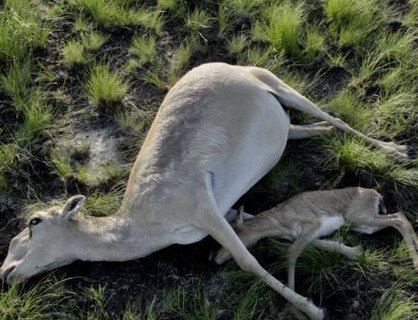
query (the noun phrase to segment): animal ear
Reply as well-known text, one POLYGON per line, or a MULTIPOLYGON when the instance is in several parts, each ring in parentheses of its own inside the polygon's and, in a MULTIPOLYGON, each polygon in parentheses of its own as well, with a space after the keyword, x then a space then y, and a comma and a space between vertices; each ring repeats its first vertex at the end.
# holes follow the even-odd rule
POLYGON ((62 210, 61 214, 62 218, 68 220, 80 210, 86 198, 82 195, 77 195, 68 199, 65 205, 62 210))
POLYGON ((244 220, 244 206, 240 206, 240 207, 236 216, 235 221, 237 228, 241 228, 243 224, 244 220))

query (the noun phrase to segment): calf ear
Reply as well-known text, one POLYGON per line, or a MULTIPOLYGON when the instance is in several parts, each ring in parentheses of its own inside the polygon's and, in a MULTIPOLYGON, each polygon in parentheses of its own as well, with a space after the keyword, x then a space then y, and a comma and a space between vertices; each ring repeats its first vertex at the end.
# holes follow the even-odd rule
POLYGON ((62 218, 68 220, 80 210, 86 198, 82 195, 77 195, 68 199, 62 210, 61 214, 62 218))

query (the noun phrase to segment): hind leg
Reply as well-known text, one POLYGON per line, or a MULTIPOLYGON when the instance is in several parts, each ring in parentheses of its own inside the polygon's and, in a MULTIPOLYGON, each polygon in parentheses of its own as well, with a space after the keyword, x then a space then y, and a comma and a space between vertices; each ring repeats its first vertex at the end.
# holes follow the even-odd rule
POLYGON ((404 215, 403 213, 399 212, 398 213, 386 215, 374 215, 367 218, 365 217, 358 221, 353 221, 353 225, 352 229, 362 233, 371 234, 380 230, 387 227, 392 227, 398 230, 401 234, 407 246, 415 268, 418 272, 418 238, 411 224, 404 215))
POLYGON ((219 212, 216 202, 214 198, 210 182, 206 182, 206 192, 199 197, 204 203, 199 204, 202 210, 197 216, 199 226, 205 230, 227 250, 228 250, 241 269, 254 274, 261 278, 263 281, 311 319, 320 320, 324 319, 324 314, 322 310, 316 306, 306 298, 298 294, 286 286, 266 271, 250 253, 232 228, 219 212))
POLYGON ((290 125, 290 131, 289 129, 288 139, 290 140, 299 139, 303 139, 308 138, 313 136, 325 134, 331 132, 335 127, 328 122, 326 121, 322 121, 324 122, 320 122, 308 125, 290 125))

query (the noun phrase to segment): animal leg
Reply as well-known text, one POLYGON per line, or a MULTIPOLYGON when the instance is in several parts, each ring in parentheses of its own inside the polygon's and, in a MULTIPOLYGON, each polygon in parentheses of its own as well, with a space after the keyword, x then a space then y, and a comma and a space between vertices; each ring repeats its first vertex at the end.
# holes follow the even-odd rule
POLYGON ((290 140, 299 139, 303 139, 318 135, 324 134, 328 133, 334 129, 334 126, 330 125, 327 121, 323 121, 323 122, 316 123, 308 125, 290 125, 290 130, 288 135, 288 139, 290 140))
POLYGON ((211 188, 207 192, 207 200, 203 207, 205 212, 203 212, 197 216, 201 228, 205 230, 227 250, 229 251, 239 266, 245 271, 250 272, 260 277, 263 281, 311 319, 318 320, 324 319, 324 312, 306 298, 298 294, 286 286, 266 271, 250 253, 229 224, 219 213, 211 188))
POLYGON ((296 262, 301 253, 309 243, 315 239, 315 229, 311 229, 306 232, 299 235, 291 245, 288 252, 288 285, 293 291, 295 287, 295 272, 296 262))
POLYGON ((361 255, 362 251, 361 246, 351 247, 347 246, 343 243, 338 241, 332 240, 316 239, 312 241, 312 245, 318 248, 328 251, 333 252, 337 252, 345 256, 349 259, 354 260, 356 259, 361 255))
POLYGON ((226 220, 220 217, 215 219, 216 214, 212 214, 213 218, 202 224, 202 227, 224 247, 229 251, 242 270, 250 272, 262 278, 264 282, 281 295, 288 301, 305 314, 311 319, 324 319, 324 312, 306 298, 298 294, 275 278, 262 267, 258 262, 249 252, 236 234, 226 220))
POLYGON ((398 213, 386 215, 378 215, 372 216, 368 219, 363 218, 361 221, 353 221, 354 230, 357 231, 370 234, 380 230, 387 227, 393 227, 397 229, 401 234, 407 246, 415 268, 418 272, 418 238, 411 224, 404 215, 403 213, 399 212, 398 213))
POLYGON ((381 148, 393 155, 399 160, 405 162, 409 161, 408 150, 406 146, 389 143, 373 139, 352 128, 340 119, 332 116, 323 111, 311 101, 299 93, 281 80, 272 73, 264 69, 255 67, 248 67, 250 73, 265 84, 271 89, 271 93, 275 95, 280 102, 288 107, 307 113, 314 117, 327 121, 337 128, 361 138, 374 146, 381 148))

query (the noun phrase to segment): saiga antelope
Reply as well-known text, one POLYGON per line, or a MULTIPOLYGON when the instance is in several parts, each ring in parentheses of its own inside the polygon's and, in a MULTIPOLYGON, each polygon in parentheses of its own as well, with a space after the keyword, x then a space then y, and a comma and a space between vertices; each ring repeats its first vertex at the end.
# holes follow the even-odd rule
MULTIPOLYGON (((294 291, 295 279, 295 267, 297 259, 306 246, 310 244, 321 249, 339 252, 350 259, 355 259, 361 254, 361 247, 349 247, 338 241, 318 239, 334 232, 344 225, 349 226, 352 230, 362 233, 371 234, 387 227, 394 227, 400 232, 405 241, 413 261, 414 268, 418 271, 418 239, 412 226, 401 212, 385 215, 378 214, 386 212, 382 196, 376 190, 357 187, 349 187, 343 189, 320 191, 305 192, 290 198, 272 209, 262 212, 246 222, 243 221, 243 206, 239 210, 234 229, 242 242, 246 247, 250 247, 265 237, 274 237, 293 241, 288 252, 288 286, 294 291)), ((215 257, 215 261, 220 264, 230 258, 231 254, 223 247, 215 257)))
POLYGON ((329 131, 331 127, 320 124, 308 126, 295 126, 290 124, 289 118, 282 105, 299 110, 326 121, 336 127, 360 137, 375 146, 383 148, 401 159, 407 159, 405 147, 372 139, 354 130, 342 121, 327 114, 267 70, 254 67, 234 66, 222 63, 208 63, 193 69, 177 82, 167 94, 146 137, 131 172, 121 207, 114 216, 99 218, 83 216, 75 217, 84 202, 84 196, 74 196, 62 207, 34 213, 28 222, 28 226, 11 241, 8 253, 0 272, 7 283, 18 281, 77 260, 105 261, 120 261, 139 258, 173 244, 189 244, 199 241, 209 234, 230 252, 241 268, 260 277, 272 288, 312 319, 324 319, 323 311, 307 299, 299 295, 269 274, 247 250, 224 217, 233 204, 278 162, 288 139, 303 138, 329 131))

